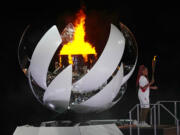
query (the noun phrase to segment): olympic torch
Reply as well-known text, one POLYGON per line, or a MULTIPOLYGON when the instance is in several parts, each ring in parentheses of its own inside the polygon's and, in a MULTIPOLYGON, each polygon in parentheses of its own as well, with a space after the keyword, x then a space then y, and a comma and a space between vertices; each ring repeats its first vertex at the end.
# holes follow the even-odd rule
POLYGON ((152 80, 154 80, 154 76, 156 63, 156 57, 158 56, 154 56, 153 60, 152 61, 152 80))

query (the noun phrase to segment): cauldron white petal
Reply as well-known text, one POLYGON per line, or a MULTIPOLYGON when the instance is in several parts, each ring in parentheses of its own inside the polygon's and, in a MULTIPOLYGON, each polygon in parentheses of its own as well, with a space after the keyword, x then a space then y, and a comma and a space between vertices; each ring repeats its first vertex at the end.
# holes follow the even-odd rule
POLYGON ((97 89, 104 84, 113 73, 116 69, 122 57, 124 51, 125 45, 125 40, 123 35, 119 30, 117 27, 112 24, 111 25, 110 35, 106 45, 101 55, 98 60, 88 73, 74 84, 73 84, 76 89, 74 90, 78 90, 80 92, 88 92, 97 89))
POLYGON ((52 58, 54 55, 54 54, 62 41, 58 30, 56 26, 52 26, 44 35, 38 43, 34 50, 33 54, 32 55, 30 64, 29 69, 31 74, 33 78, 39 86, 45 89, 47 88, 47 84, 46 83, 48 68, 52 58))

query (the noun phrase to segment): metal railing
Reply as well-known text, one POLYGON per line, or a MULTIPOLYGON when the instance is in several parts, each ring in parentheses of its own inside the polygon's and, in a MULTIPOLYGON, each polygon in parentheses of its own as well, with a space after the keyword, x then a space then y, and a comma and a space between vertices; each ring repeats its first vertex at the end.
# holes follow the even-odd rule
MULTIPOLYGON (((132 114, 135 110, 136 109, 137 116, 137 120, 139 124, 140 117, 139 113, 140 115, 140 104, 136 104, 129 112, 130 126, 130 135, 132 135, 132 120, 133 122, 132 118, 132 114)), ((137 134, 140 135, 140 128, 141 127, 137 126, 137 134)), ((156 104, 152 104, 150 105, 154 105, 156 104)))
MULTIPOLYGON (((161 116, 160 109, 162 108, 171 115, 174 119, 177 130, 176 131, 177 135, 179 135, 180 131, 179 130, 179 119, 177 117, 177 102, 180 102, 180 101, 159 101, 155 104, 151 104, 152 106, 150 110, 150 124, 153 125, 154 131, 154 135, 157 135, 157 117, 158 119, 158 125, 160 125, 160 117, 161 119, 160 114, 161 116), (174 114, 162 104, 160 104, 165 102, 173 102, 174 104, 174 114), (156 114, 157 110, 157 106, 158 108, 158 118, 156 114), (152 114, 154 114, 154 121, 153 123, 153 118, 152 114)), ((140 108, 140 104, 136 104, 129 112, 130 126, 130 135, 132 135, 132 116, 133 110, 134 112, 136 108, 138 110, 136 110, 137 112, 137 120, 139 124, 139 118, 140 108)), ((137 130, 137 134, 140 135, 140 128, 138 125, 137 130)))
POLYGON ((159 119, 160 117, 160 109, 161 107, 173 117, 176 122, 175 123, 176 127, 177 131, 176 129, 176 134, 179 135, 180 131, 179 133, 179 120, 170 110, 169 112, 169 108, 168 110, 163 104, 157 103, 159 104, 156 104, 151 108, 150 113, 150 118, 151 116, 150 120, 151 122, 150 122, 152 126, 152 119, 153 119, 152 116, 152 110, 154 113, 154 126, 153 124, 154 128, 154 135, 157 135, 157 129, 156 131, 157 127, 157 123, 156 125, 157 121, 156 109, 157 109, 156 107, 158 106, 158 113, 159 117, 158 115, 158 121, 159 121, 158 124, 159 126, 160 124, 160 119, 159 119))
MULTIPOLYGON (((161 114, 159 104, 168 103, 174 103, 174 114, 173 115, 177 118, 178 118, 177 113, 177 103, 180 103, 180 101, 158 101, 158 103, 157 101, 155 105, 159 106, 158 107, 158 125, 160 125, 161 114)), ((149 116, 151 116, 150 121, 151 125, 152 123, 152 115, 149 116)), ((154 108, 151 108, 150 113, 151 115, 152 113, 152 109, 154 108)), ((175 122, 178 122, 174 119, 175 126, 177 123, 175 122)))

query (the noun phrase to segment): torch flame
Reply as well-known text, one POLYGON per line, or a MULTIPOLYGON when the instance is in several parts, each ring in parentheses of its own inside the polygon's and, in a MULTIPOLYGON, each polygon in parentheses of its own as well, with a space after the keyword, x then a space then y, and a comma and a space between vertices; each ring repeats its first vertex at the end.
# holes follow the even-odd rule
POLYGON ((75 29, 73 37, 73 41, 69 42, 66 44, 64 44, 60 52, 60 56, 63 55, 68 55, 68 58, 69 64, 73 64, 72 55, 82 55, 84 59, 85 62, 89 61, 88 60, 88 54, 94 54, 96 56, 97 54, 95 48, 96 47, 93 47, 90 43, 85 41, 85 34, 86 36, 85 29, 85 22, 86 16, 84 12, 82 11, 84 10, 80 10, 77 14, 77 19, 75 21, 75 29))
POLYGON ((156 61, 156 57, 158 56, 154 56, 153 60, 156 61))

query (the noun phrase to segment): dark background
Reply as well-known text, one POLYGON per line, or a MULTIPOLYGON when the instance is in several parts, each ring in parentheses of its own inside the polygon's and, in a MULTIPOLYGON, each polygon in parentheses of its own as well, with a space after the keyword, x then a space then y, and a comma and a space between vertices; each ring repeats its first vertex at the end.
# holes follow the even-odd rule
MULTIPOLYGON (((58 115, 42 106, 33 96, 29 87, 27 79, 22 72, 18 63, 17 52, 19 40, 23 32, 27 25, 36 23, 36 24, 44 26, 46 24, 58 24, 58 18, 69 16, 72 16, 64 21, 68 21, 80 8, 82 4, 86 6, 87 19, 91 18, 92 25, 95 23, 104 26, 110 22, 115 24, 119 21, 123 22, 133 33, 138 43, 139 54, 138 65, 145 64, 151 73, 151 61, 154 55, 158 55, 158 59, 156 67, 155 79, 159 89, 151 92, 151 102, 153 103, 159 100, 178 100, 180 97, 180 81, 179 76, 180 62, 179 43, 180 39, 179 28, 180 21, 179 20, 179 10, 176 3, 164 3, 158 4, 153 2, 149 3, 116 2, 104 1, 100 3, 90 0, 85 2, 81 1, 64 1, 64 3, 45 3, 40 4, 27 2, 22 5, 17 3, 9 5, 9 3, 4 5, 5 8, 1 10, 1 53, 1 79, 2 84, 1 93, 2 104, 1 109, 3 113, 2 117, 6 124, 4 124, 8 132, 7 134, 12 134, 16 127, 20 125, 37 123, 41 121, 45 121, 58 119, 81 121, 91 119, 119 119, 128 118, 128 112, 138 101, 135 83, 137 72, 137 68, 128 83, 128 88, 122 100, 109 110, 99 114, 83 115, 68 112, 65 114, 58 115)), ((100 37, 108 34, 106 33, 99 33, 95 35, 100 37)), ((100 44, 97 48, 101 48, 100 44)))

